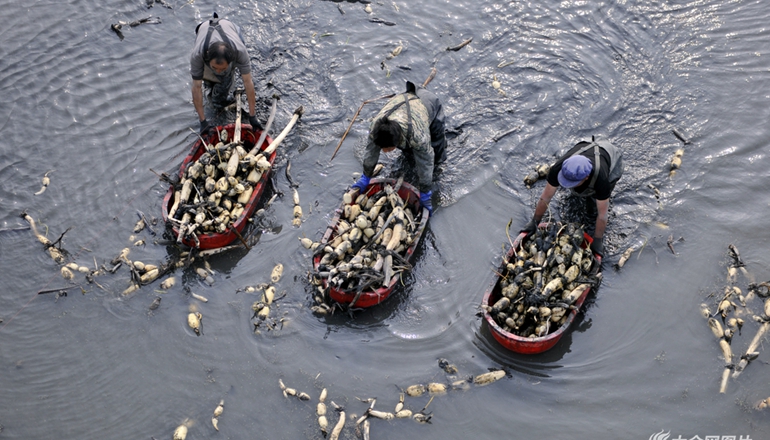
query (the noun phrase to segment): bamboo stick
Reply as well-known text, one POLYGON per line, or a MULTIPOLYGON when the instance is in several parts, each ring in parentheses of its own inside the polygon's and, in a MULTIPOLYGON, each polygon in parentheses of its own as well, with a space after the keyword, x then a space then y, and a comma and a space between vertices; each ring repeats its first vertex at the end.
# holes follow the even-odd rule
POLYGON ((80 290, 84 290, 80 284, 76 284, 71 286, 53 289, 41 290, 37 292, 38 295, 56 292, 66 291, 68 290, 77 287, 82 289, 80 290))
POLYGON ((231 225, 230 224, 229 229, 236 235, 247 250, 251 250, 251 248, 243 237, 236 228, 231 225))
POLYGON ((330 160, 330 163, 336 155, 344 140, 348 134, 360 112, 366 104, 382 99, 391 98, 395 96, 395 94, 391 94, 389 95, 385 95, 380 97, 367 100, 364 101, 354 114, 348 127, 344 133, 330 160))

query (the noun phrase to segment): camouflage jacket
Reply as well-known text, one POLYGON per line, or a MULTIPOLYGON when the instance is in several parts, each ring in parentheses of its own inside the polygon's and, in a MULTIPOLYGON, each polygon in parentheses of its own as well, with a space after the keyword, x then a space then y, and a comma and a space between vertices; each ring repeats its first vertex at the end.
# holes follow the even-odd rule
MULTIPOLYGON (((414 156, 417 175, 419 180, 418 189, 423 193, 431 190, 432 185, 434 162, 434 152, 431 145, 430 128, 430 122, 427 108, 416 95, 409 93, 402 93, 391 99, 380 111, 372 122, 372 127, 375 121, 384 116, 395 106, 401 105, 387 117, 392 120, 397 122, 401 128, 403 134, 401 143, 396 147, 403 151, 411 150, 414 156), (409 103, 411 115, 411 135, 409 135, 409 124, 406 105, 402 104, 406 97, 410 97, 409 103)), ((370 132, 367 144, 364 151, 363 168, 364 174, 371 177, 373 171, 378 161, 381 149, 374 144, 370 126, 370 132)))

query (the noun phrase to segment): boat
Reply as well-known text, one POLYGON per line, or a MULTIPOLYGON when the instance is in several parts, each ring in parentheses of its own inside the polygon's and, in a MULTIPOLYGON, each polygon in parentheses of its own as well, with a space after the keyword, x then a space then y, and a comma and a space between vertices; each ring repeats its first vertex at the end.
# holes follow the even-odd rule
MULTIPOLYGON (((504 330, 493 318, 487 307, 482 307, 484 312, 484 318, 494 339, 508 350, 522 354, 537 354, 545 352, 555 346, 574 321, 586 298, 591 291, 591 286, 587 284, 585 288, 573 305, 566 320, 557 330, 540 337, 523 337, 504 330)), ((517 236, 507 254, 505 259, 498 269, 494 279, 486 290, 482 300, 482 305, 491 307, 502 297, 501 280, 501 274, 505 273, 508 261, 512 258, 516 250, 527 236, 527 232, 522 232, 517 236)), ((601 256, 595 254, 596 261, 593 266, 592 273, 600 278, 601 256)), ((589 247, 592 240, 591 236, 584 233, 583 248, 589 247)), ((539 226, 544 227, 544 223, 539 226)))
MULTIPOLYGON (((262 173, 261 177, 255 185, 252 193, 242 212, 224 233, 212 232, 203 232, 198 235, 198 244, 186 236, 181 242, 190 247, 201 249, 213 249, 227 246, 239 237, 253 214, 269 181, 271 168, 262 173)), ((227 139, 234 139, 236 132, 236 123, 223 126, 219 126, 205 134, 191 145, 189 153, 180 166, 179 175, 180 181, 189 166, 197 160, 207 150, 203 142, 205 139, 206 144, 217 144, 222 136, 223 131, 227 132, 227 139)), ((262 132, 258 130, 253 130, 250 125, 242 124, 240 132, 240 139, 245 150, 249 151, 254 148, 262 132)), ((174 199, 175 188, 172 184, 164 198, 162 205, 162 219, 168 223, 169 215, 174 199)), ((273 142, 270 136, 266 136, 258 150, 263 151, 273 142)), ((179 236, 179 228, 176 224, 170 223, 175 238, 179 236)), ((277 152, 273 151, 266 159, 272 165, 276 157, 277 152)))
MULTIPOLYGON (((365 290, 361 292, 343 290, 329 284, 327 279, 322 279, 321 284, 324 289, 328 289, 328 293, 331 299, 341 304, 345 304, 349 307, 364 308, 372 307, 386 300, 393 292, 400 278, 399 276, 393 276, 387 286, 383 286, 373 290, 365 290)), ((421 213, 420 222, 416 227, 414 239, 409 247, 405 249, 401 255, 410 264, 413 260, 414 252, 418 245, 428 221, 429 215, 428 210, 420 205, 419 191, 413 186, 407 183, 401 183, 398 189, 398 194, 404 201, 406 205, 411 207, 413 212, 421 213)), ((331 243, 337 236, 337 228, 343 215, 346 204, 344 200, 336 210, 333 218, 326 230, 320 243, 331 243)), ((363 194, 370 196, 376 194, 387 185, 396 186, 397 180, 386 178, 373 178, 363 194)), ((322 256, 317 253, 313 258, 314 269, 318 271, 322 256)))

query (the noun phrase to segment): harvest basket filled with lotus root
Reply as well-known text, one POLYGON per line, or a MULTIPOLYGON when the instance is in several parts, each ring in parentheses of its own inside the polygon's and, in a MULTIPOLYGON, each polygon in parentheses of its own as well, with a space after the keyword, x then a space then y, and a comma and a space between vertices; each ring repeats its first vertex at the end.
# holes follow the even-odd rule
POLYGON ((428 210, 420 206, 419 191, 410 184, 386 178, 373 178, 363 194, 346 193, 320 243, 313 243, 314 253, 313 262, 315 271, 313 277, 318 284, 323 297, 316 296, 317 307, 326 307, 327 298, 350 307, 366 308, 380 303, 390 296, 401 275, 411 269, 411 260, 427 223, 429 216, 428 210))
POLYGON ((575 223, 563 224, 554 222, 540 224, 534 234, 520 233, 513 242, 497 272, 495 279, 485 293, 482 304, 485 319, 494 338, 507 349, 524 354, 534 354, 543 352, 553 347, 572 323, 591 289, 597 287, 601 280, 601 257, 594 255, 590 250, 591 237, 583 231, 581 225, 575 223))
POLYGON ((248 223, 269 181, 269 177, 276 154, 275 150, 269 151, 264 150, 273 142, 269 136, 263 136, 261 131, 253 130, 249 124, 238 127, 234 124, 230 124, 211 131, 192 144, 188 155, 181 164, 178 184, 171 186, 164 198, 162 206, 162 218, 169 223, 178 242, 198 249, 211 249, 226 246, 237 238, 248 223), (260 146, 255 145, 261 140, 260 146))

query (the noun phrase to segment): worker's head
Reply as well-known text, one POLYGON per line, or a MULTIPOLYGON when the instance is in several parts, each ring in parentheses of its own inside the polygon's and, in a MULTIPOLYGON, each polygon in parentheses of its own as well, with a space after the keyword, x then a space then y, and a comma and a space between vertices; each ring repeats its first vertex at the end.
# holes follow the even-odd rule
POLYGON ((217 74, 220 75, 226 72, 230 63, 234 60, 235 54, 234 50, 228 43, 220 41, 211 44, 206 53, 204 58, 209 67, 217 74))
POLYGON ((396 121, 391 120, 385 116, 378 119, 374 124, 372 128, 372 136, 374 144, 386 153, 392 151, 401 143, 402 133, 400 126, 396 121))
POLYGON ((582 184, 591 174, 593 166, 591 161, 587 157, 580 155, 576 155, 567 159, 562 163, 562 167, 558 175, 558 180, 560 185, 565 188, 573 188, 582 184))

